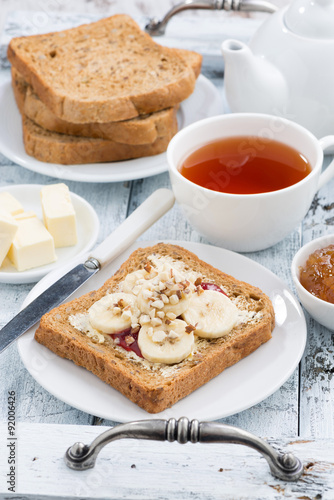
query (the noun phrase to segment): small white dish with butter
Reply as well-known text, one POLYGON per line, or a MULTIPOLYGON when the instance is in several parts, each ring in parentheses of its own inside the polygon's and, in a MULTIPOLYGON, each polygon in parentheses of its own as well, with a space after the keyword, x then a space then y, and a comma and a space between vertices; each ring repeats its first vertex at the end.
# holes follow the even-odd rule
MULTIPOLYGON (((0 194, 7 193, 16 199, 24 209, 24 213, 16 216, 16 218, 26 219, 27 228, 21 223, 22 238, 26 237, 23 230, 27 233, 34 231, 36 239, 36 245, 31 256, 19 252, 15 266, 13 262, 14 245, 11 246, 11 255, 7 254, 0 267, 0 282, 16 284, 36 282, 51 271, 63 265, 73 258, 85 253, 93 247, 97 240, 99 232, 99 219, 93 207, 86 201, 75 193, 70 193, 70 199, 75 213, 77 240, 58 243, 61 245, 66 244, 66 246, 58 246, 57 241, 52 254, 46 260, 46 253, 49 247, 44 234, 43 217, 43 210, 41 200, 41 188, 49 190, 52 185, 26 185, 0 186, 0 194), (33 265, 30 269, 18 270, 22 266, 29 265, 25 259, 35 259, 33 265)), ((66 231, 66 223, 69 229, 73 223, 71 216, 67 216, 60 232, 63 236, 66 231)), ((51 216, 50 223, 57 225, 59 218, 51 216)), ((51 198, 53 193, 47 190, 47 199, 51 198)), ((52 206, 46 206, 52 215, 52 206)), ((57 226, 53 231, 57 233, 57 226)))

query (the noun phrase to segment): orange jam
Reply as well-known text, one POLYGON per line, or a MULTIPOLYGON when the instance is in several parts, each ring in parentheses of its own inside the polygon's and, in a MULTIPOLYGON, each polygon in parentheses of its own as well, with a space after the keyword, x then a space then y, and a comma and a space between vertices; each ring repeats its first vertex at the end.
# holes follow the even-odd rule
POLYGON ((334 304, 334 245, 329 245, 327 247, 317 250, 309 256, 304 268, 301 268, 300 275, 300 283, 313 295, 323 300, 334 304))

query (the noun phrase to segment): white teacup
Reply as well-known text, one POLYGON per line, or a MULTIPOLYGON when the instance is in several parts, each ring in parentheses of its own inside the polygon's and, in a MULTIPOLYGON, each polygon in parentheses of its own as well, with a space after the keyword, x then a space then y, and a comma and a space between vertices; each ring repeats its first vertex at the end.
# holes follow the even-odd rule
POLYGON ((334 144, 334 136, 328 136, 320 140, 303 127, 286 119, 270 115, 251 113, 238 113, 212 117, 194 123, 178 132, 171 141, 167 150, 167 158, 172 186, 176 199, 193 227, 213 244, 237 251, 246 252, 262 250, 275 244, 288 235, 305 216, 317 191, 334 176, 334 160, 322 174, 323 150, 334 144), (198 185, 182 176, 179 169, 186 157, 198 148, 215 140, 232 136, 250 136, 257 137, 260 145, 262 139, 272 139, 289 145, 307 158, 311 166, 311 171, 304 179, 286 188, 271 192, 256 194, 230 194, 211 190, 198 185))

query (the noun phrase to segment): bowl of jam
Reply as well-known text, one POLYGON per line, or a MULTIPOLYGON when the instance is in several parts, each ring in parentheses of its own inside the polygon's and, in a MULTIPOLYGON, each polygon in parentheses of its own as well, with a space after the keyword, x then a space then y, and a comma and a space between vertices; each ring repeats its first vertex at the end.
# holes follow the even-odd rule
POLYGON ((319 323, 334 332, 334 235, 326 235, 313 240, 302 247, 296 254, 292 262, 291 271, 294 282, 300 301, 309 314, 319 323))

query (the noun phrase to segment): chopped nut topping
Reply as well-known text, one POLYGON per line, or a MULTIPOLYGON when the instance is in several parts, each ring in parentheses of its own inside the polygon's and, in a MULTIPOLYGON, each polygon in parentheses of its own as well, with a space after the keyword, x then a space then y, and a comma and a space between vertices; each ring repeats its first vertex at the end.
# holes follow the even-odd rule
POLYGON ((121 308, 116 306, 116 307, 113 308, 113 311, 115 315, 120 314, 121 312, 121 308))
POLYGON ((152 341, 156 343, 159 343, 164 341, 166 337, 166 333, 162 330, 158 330, 154 332, 152 336, 152 341))
POLYGON ((204 294, 204 292, 203 288, 199 285, 196 287, 196 291, 198 295, 201 295, 203 292, 204 294))
POLYGON ((179 338, 179 334, 173 330, 170 330, 169 335, 168 335, 171 339, 175 339, 179 338))
POLYGON ((183 281, 183 277, 182 275, 178 273, 174 273, 174 279, 176 283, 181 283, 183 281))
POLYGON ((166 316, 169 320, 173 320, 176 319, 176 314, 175 314, 172 312, 168 312, 167 311, 166 316))
POLYGON ((179 297, 175 294, 173 294, 169 299, 170 304, 173 305, 177 304, 179 301, 179 297))
POLYGON ((101 342, 100 335, 101 334, 94 334, 96 335, 92 335, 92 337, 91 337, 93 341, 93 342, 97 343, 101 343, 104 341, 102 340, 101 342))
POLYGON ((165 271, 160 273, 160 277, 163 282, 167 282, 168 278, 169 277, 167 272, 165 271))
POLYGON ((157 317, 162 319, 166 316, 165 315, 164 311, 157 311, 156 314, 157 317))
POLYGON ((132 316, 131 311, 127 310, 124 310, 122 314, 122 317, 125 319, 131 319, 132 316))
POLYGON ((186 326, 185 329, 186 333, 192 333, 195 329, 196 331, 196 327, 192 325, 191 326, 190 324, 186 326))
POLYGON ((143 325, 150 323, 151 319, 149 315, 146 315, 142 314, 139 319, 139 322, 142 326, 143 325))
POLYGON ((129 345, 130 345, 136 340, 130 335, 125 336, 125 340, 124 338, 126 344, 129 345))
POLYGON ((150 310, 149 315, 152 320, 155 316, 156 311, 157 310, 154 309, 150 310))
POLYGON ((151 272, 152 268, 151 264, 148 262, 147 262, 144 267, 145 271, 149 273, 151 272))
POLYGON ((117 304, 119 308, 124 308, 125 306, 124 300, 122 299, 120 299, 117 304))
POLYGON ((176 293, 176 294, 179 300, 180 299, 182 298, 182 294, 181 290, 177 290, 176 293))
POLYGON ((153 292, 150 290, 146 289, 143 291, 143 295, 146 300, 147 300, 153 296, 153 292))
POLYGON ((137 285, 133 287, 132 292, 134 295, 138 295, 141 289, 141 286, 139 285, 137 285))
POLYGON ((164 302, 161 300, 156 300, 152 302, 151 306, 158 309, 162 309, 164 306, 164 302))
POLYGON ((202 278, 200 277, 198 277, 195 282, 194 284, 197 288, 200 284, 201 286, 202 280, 202 278))
POLYGON ((153 327, 162 325, 162 321, 161 319, 157 317, 158 318, 153 318, 151 321, 151 323, 153 327))
POLYGON ((160 297, 161 299, 164 303, 165 304, 167 304, 169 301, 169 297, 168 299, 167 295, 163 294, 162 293, 160 297))
POLYGON ((167 325, 169 325, 173 322, 169 319, 165 319, 165 324, 167 325))

